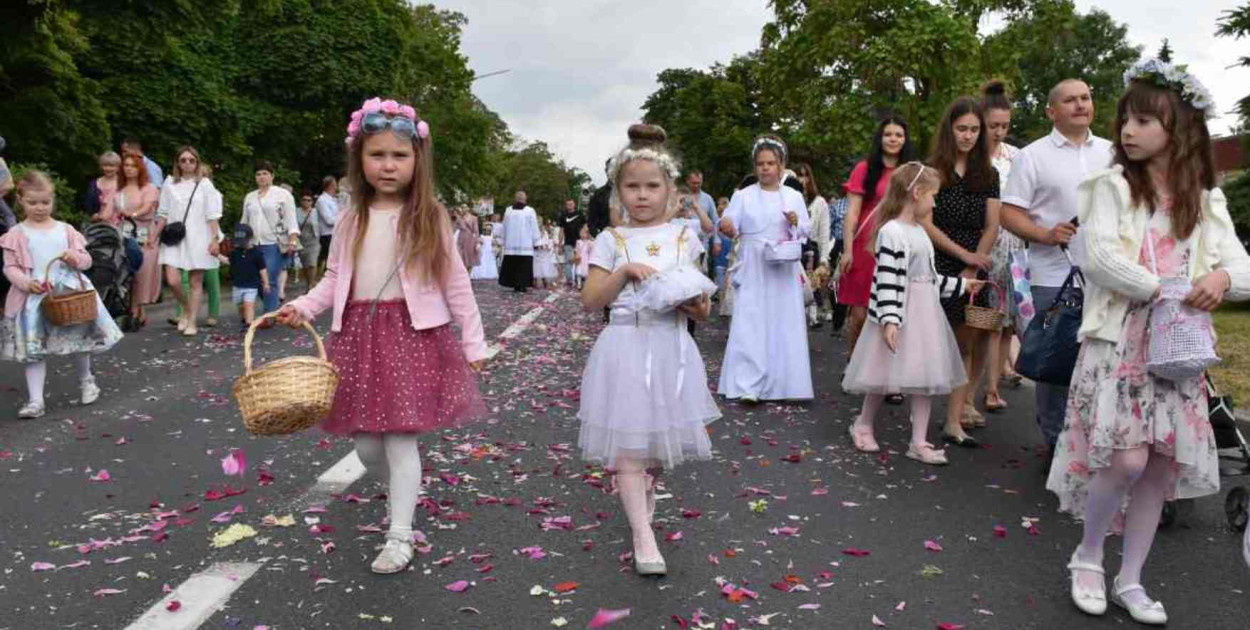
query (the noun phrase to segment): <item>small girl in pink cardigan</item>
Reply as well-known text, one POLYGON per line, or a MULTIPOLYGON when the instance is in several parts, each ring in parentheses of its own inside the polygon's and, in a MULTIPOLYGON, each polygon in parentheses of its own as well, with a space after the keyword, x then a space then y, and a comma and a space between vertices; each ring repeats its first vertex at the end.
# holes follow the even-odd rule
POLYGON ((11 284, 4 305, 4 316, 0 323, 0 359, 24 363, 29 399, 17 414, 22 420, 45 416, 44 388, 47 372, 46 356, 73 354, 81 387, 81 404, 95 403, 101 393, 91 372, 90 353, 108 351, 123 335, 97 296, 97 318, 91 322, 70 326, 54 326, 44 318, 40 305, 52 289, 90 288, 90 282, 79 272, 92 266, 92 257, 85 251, 85 238, 71 226, 52 218, 55 201, 54 185, 45 173, 33 170, 27 172, 17 186, 18 206, 26 218, 0 238, 5 275, 11 284))
POLYGON ((375 574, 404 571, 414 556, 412 523, 422 481, 417 435, 457 425, 485 413, 474 374, 489 358, 482 323, 466 269, 456 253, 450 221, 444 208, 435 200, 429 127, 410 106, 372 98, 353 114, 348 130, 349 172, 352 194, 351 209, 337 221, 324 278, 308 294, 278 309, 277 321, 294 327, 333 307, 332 333, 327 354, 342 376, 330 414, 321 427, 328 432, 354 436, 356 451, 367 467, 389 481, 388 502, 389 529, 384 547, 371 566, 375 574), (454 318, 462 333, 458 342, 450 324, 454 318))

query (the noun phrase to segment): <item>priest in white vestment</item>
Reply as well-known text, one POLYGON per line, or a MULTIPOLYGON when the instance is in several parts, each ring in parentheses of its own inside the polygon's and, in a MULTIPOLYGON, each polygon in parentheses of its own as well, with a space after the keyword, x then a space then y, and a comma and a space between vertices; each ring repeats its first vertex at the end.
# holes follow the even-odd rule
POLYGON ((541 237, 536 211, 526 205, 527 197, 525 191, 517 191, 514 204, 506 211, 500 229, 499 237, 503 244, 503 258, 499 273, 499 283, 516 291, 524 293, 532 286, 534 274, 534 250, 541 237))
POLYGON ((721 221, 721 232, 740 241, 739 260, 732 277, 735 293, 731 326, 717 392, 728 398, 751 402, 766 400, 807 400, 813 398, 813 391, 802 285, 804 273, 796 251, 793 260, 787 260, 785 241, 805 241, 810 229, 810 217, 802 193, 781 184, 786 148, 775 138, 761 138, 756 144, 754 155, 758 182, 736 192, 721 221))

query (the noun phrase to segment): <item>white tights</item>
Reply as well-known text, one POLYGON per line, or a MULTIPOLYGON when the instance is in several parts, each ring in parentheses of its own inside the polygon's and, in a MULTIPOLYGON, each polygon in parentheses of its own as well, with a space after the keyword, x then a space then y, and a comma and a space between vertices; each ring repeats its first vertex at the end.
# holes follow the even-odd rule
MULTIPOLYGON (((927 443, 926 437, 931 413, 932 401, 931 397, 920 395, 910 395, 911 419, 912 426, 911 445, 920 446, 927 443)), ((871 430, 875 421, 876 416, 885 398, 883 395, 869 394, 864 397, 863 407, 860 414, 855 423, 858 427, 871 430)))
MULTIPOLYGON (((40 362, 26 364, 25 372, 30 402, 44 403, 44 392, 47 373, 47 361, 38 361, 40 362)), ((78 376, 80 381, 86 380, 92 376, 91 369, 91 355, 87 353, 73 354, 73 360, 75 364, 78 376)))
POLYGON ((661 557, 652 527, 653 505, 648 495, 649 483, 645 463, 641 460, 630 458, 618 458, 615 465, 616 469, 615 481, 619 498, 631 528, 635 557, 642 561, 658 561, 661 557))
MULTIPOLYGON (((1080 558, 1084 561, 1098 564, 1102 562, 1105 537, 1113 519, 1124 504, 1125 495, 1129 497, 1123 533, 1123 555, 1119 576, 1120 585, 1140 584, 1141 572, 1155 537, 1166 495, 1172 462, 1171 458, 1155 453, 1148 445, 1131 449, 1114 451, 1110 467, 1096 471, 1089 485, 1082 543, 1079 549, 1080 558)), ((1077 579, 1093 581, 1096 577, 1083 572, 1077 579)), ((1129 598, 1146 596, 1139 590, 1128 594, 1129 598)))
POLYGON ((413 434, 384 434, 360 433, 355 435, 355 447, 357 454, 368 470, 388 484, 388 509, 389 527, 388 538, 412 541, 414 513, 421 489, 422 472, 417 435, 413 434))

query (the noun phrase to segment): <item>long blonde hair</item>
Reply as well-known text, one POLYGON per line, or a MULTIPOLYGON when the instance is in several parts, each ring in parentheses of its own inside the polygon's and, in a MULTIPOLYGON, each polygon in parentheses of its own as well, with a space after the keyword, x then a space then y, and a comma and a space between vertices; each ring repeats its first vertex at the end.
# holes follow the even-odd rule
POLYGON ((920 162, 913 161, 896 168, 889 179, 886 195, 877 208, 875 216, 876 224, 872 238, 867 241, 870 252, 876 241, 876 235, 884 224, 899 217, 911 197, 913 191, 937 191, 941 185, 941 176, 939 171, 920 162))
MULTIPOLYGON (((447 253, 450 247, 452 228, 446 209, 436 200, 433 172, 432 139, 414 134, 411 139, 414 152, 415 164, 406 199, 400 211, 398 230, 399 234, 399 249, 405 269, 416 270, 421 279, 442 282, 449 269, 447 253)), ((351 209, 356 216, 355 239, 352 254, 354 260, 359 260, 370 217, 369 208, 376 194, 374 187, 365 179, 363 164, 363 147, 370 135, 360 133, 351 139, 348 148, 348 172, 346 178, 350 186, 351 209)))

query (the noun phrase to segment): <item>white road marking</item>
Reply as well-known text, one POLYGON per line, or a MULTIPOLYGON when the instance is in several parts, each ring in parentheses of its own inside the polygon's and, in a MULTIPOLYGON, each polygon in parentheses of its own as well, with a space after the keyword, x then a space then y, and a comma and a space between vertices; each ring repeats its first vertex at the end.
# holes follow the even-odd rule
POLYGON ((193 630, 205 622, 222 607, 232 594, 260 568, 260 563, 217 563, 205 570, 192 576, 155 604, 140 618, 128 626, 125 630, 193 630), (182 606, 176 611, 172 612, 166 609, 175 600, 182 606))
POLYGON ((336 493, 341 492, 363 476, 366 471, 365 467, 354 450, 319 476, 316 485, 323 487, 329 493, 336 493))

